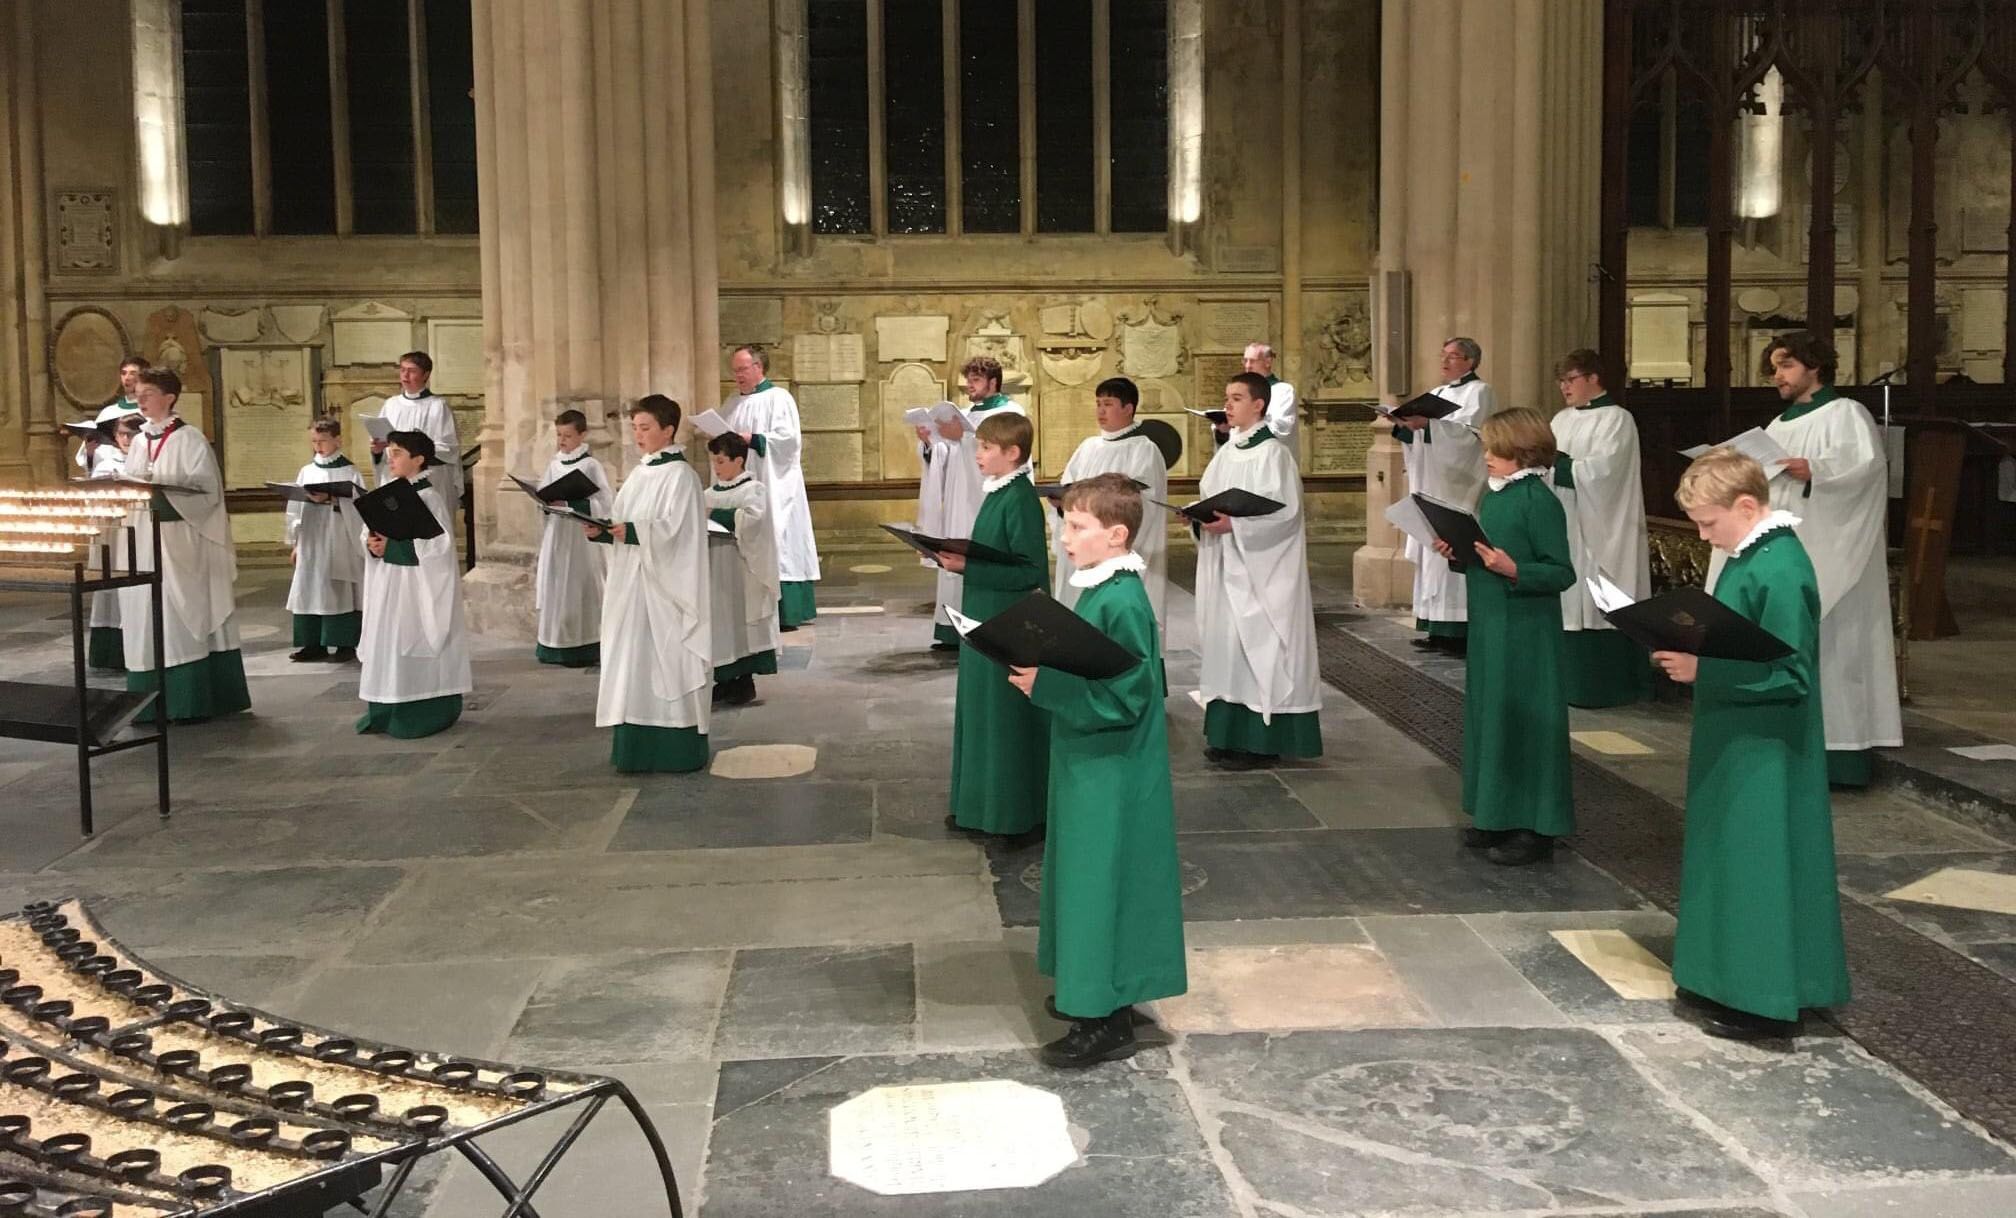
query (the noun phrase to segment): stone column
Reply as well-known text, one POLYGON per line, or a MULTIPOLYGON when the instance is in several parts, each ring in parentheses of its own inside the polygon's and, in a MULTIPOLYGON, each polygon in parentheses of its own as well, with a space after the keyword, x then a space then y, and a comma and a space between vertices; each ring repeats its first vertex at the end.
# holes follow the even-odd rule
POLYGON ((473 7, 486 378, 485 418, 475 482, 480 565, 465 578, 471 624, 479 632, 530 640, 534 627, 532 567, 542 519, 504 476, 538 477, 551 456, 551 418, 569 407, 588 414, 599 457, 615 476, 635 463, 625 409, 645 393, 665 393, 693 413, 717 404, 719 379, 710 44, 707 0, 476 0, 473 7))
POLYGON ((16 485, 59 479, 63 453, 53 420, 49 366, 40 115, 34 4, 19 4, 0 11, 0 483, 16 485))
MULTIPOLYGON (((1383 0, 1382 53, 1379 233, 1374 288, 1376 377, 1387 400, 1400 400, 1438 384, 1439 344, 1452 335, 1472 336, 1485 350, 1480 374, 1494 385, 1501 408, 1526 405, 1550 413, 1559 404, 1550 369, 1559 354, 1594 342, 1601 150, 1601 0, 1383 0), (1403 302, 1404 317, 1390 316, 1394 302, 1403 302)), ((1382 512, 1404 488, 1399 445, 1382 435, 1368 453, 1367 544, 1354 557, 1354 589, 1361 605, 1390 606, 1409 602, 1412 573, 1382 512)))

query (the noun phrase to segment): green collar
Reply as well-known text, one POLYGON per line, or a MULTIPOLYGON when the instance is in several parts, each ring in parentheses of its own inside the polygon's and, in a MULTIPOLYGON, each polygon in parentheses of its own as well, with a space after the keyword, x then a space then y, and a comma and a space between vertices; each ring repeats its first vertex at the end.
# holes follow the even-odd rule
POLYGON ((677 446, 671 446, 648 457, 644 464, 650 466, 657 466, 667 464, 676 459, 680 455, 677 446))
POLYGON ((400 396, 406 400, 415 401, 419 401, 426 400, 435 396, 431 390, 431 386, 423 386, 423 391, 418 394, 413 394, 402 392, 400 396))
POLYGON ((1280 378, 1272 374, 1268 374, 1266 378, 1268 384, 1270 388, 1280 383, 1280 378))
POLYGON ((1619 405, 1614 398, 1607 391, 1576 408, 1580 410, 1594 410, 1602 407, 1619 405))
POLYGON ((1807 402, 1789 405, 1779 417, 1780 421, 1792 421, 1804 416, 1839 398, 1840 394, 1832 384, 1822 384, 1807 402))
POLYGON ((1109 442, 1115 442, 1133 437, 1139 434, 1140 423, 1130 423, 1126 428, 1116 433, 1109 435, 1102 432, 1101 438, 1109 442))
POLYGON ((1475 372, 1471 371, 1466 373, 1450 384, 1453 386, 1461 386, 1475 381, 1479 379, 1475 372))
POLYGON ((353 463, 345 456, 339 453, 332 460, 325 462, 318 456, 311 462, 319 468, 332 469, 347 467, 353 463))
POLYGON ((427 477, 423 475, 420 479, 413 480, 411 484, 416 491, 423 490, 432 489, 431 481, 427 477))
POLYGON ((582 451, 577 455, 570 457, 558 454, 555 455, 563 465, 571 466, 577 464, 591 455, 591 450, 584 445, 582 451))
POLYGON ((764 392, 775 387, 773 383, 766 376, 759 384, 748 396, 764 392))
POLYGON ((1239 442, 1236 447, 1240 449, 1250 449, 1267 440, 1276 438, 1267 425, 1263 424, 1244 440, 1239 442))
POLYGON ((982 411, 994 409, 1004 406, 1012 405, 1012 399, 1000 392, 996 392, 972 408, 975 411, 982 411))
POLYGON ((710 489, 717 491, 732 490, 749 482, 752 476, 746 472, 734 482, 724 484, 716 482, 710 489))
POLYGON ((124 413, 138 412, 139 406, 136 400, 121 396, 111 404, 124 413))

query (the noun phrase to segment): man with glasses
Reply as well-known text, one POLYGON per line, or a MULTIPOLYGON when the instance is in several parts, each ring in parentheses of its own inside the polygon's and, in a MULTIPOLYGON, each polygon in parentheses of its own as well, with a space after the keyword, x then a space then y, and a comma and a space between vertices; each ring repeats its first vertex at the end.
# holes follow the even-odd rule
MULTIPOLYGON (((1482 355, 1480 344, 1468 337, 1452 337, 1442 345, 1440 368, 1446 381, 1432 392, 1454 403, 1457 409, 1437 420, 1406 415, 1393 421, 1393 435, 1402 445, 1409 490, 1473 510, 1485 485, 1484 454, 1475 429, 1497 409, 1494 390, 1475 373, 1482 355)), ((1409 537, 1404 555, 1415 564, 1414 601, 1416 626, 1424 635, 1412 641, 1416 647, 1464 655, 1467 635, 1467 596, 1464 576, 1433 551, 1409 537)))

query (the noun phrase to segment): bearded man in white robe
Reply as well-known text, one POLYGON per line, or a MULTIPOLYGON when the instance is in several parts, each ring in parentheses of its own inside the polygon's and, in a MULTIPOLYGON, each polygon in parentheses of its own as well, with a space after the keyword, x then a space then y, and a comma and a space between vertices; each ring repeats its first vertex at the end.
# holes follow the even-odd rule
MULTIPOLYGON (((1474 339, 1458 336, 1443 343, 1440 370, 1447 381, 1432 392, 1457 404, 1457 409, 1442 418, 1430 420, 1415 416, 1398 418, 1393 423, 1394 436, 1402 445, 1410 492, 1422 493, 1474 511, 1485 482, 1483 451, 1476 430, 1497 408, 1494 390, 1475 373, 1483 353, 1474 339)), ((1464 577, 1435 552, 1409 536, 1404 553, 1415 564, 1414 601, 1416 628, 1424 632, 1414 646, 1462 654, 1467 633, 1467 595, 1464 577)))
POLYGON ((1558 454, 1552 479, 1564 507, 1577 580, 1561 597, 1564 629, 1563 674, 1566 700, 1571 706, 1591 708, 1618 706, 1650 698, 1653 689, 1648 652, 1612 628, 1597 608, 1585 582, 1599 572, 1636 600, 1650 595, 1649 555, 1641 479, 1638 432, 1633 417, 1605 388, 1596 351, 1578 348, 1556 363, 1555 376, 1565 407, 1550 420, 1558 454))
POLYGON ((798 407, 791 393, 768 380, 767 356, 761 347, 746 345, 735 349, 729 365, 737 390, 718 410, 749 447, 749 472, 766 488, 770 502, 770 517, 775 533, 780 586, 778 609, 779 630, 790 631, 816 618, 816 586, 821 574, 802 463, 804 438, 798 407))
MULTIPOLYGON (((162 588, 166 715, 172 721, 201 720, 251 708, 235 617, 235 552, 216 454, 200 431, 174 413, 182 388, 179 376, 169 369, 148 369, 137 374, 136 399, 146 422, 127 455, 126 477, 160 484, 147 508, 137 512, 138 570, 160 569, 162 588), (160 554, 154 554, 148 515, 160 521, 160 554)), ((128 689, 134 693, 157 689, 150 590, 144 586, 121 589, 120 602, 128 689)))

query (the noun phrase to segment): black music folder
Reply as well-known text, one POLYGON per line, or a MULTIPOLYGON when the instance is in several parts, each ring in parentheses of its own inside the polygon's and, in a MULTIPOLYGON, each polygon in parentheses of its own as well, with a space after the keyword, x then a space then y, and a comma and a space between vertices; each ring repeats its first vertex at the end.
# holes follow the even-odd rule
POLYGON ((377 488, 355 498, 354 506, 359 516, 371 532, 391 540, 426 540, 441 536, 445 530, 412 483, 404 479, 392 479, 377 488))
POLYGON ((1028 565, 1019 556, 964 538, 939 538, 926 535, 909 525, 884 524, 880 527, 925 557, 935 561, 938 552, 960 554, 968 559, 1007 565, 1028 565))
POLYGON ((326 483, 304 484, 288 482, 265 482, 264 486, 288 500, 312 504, 316 502, 309 496, 320 493, 334 499, 351 499, 357 489, 357 483, 347 480, 326 483))
POLYGON ((571 470, 566 474, 542 487, 514 475, 509 475, 510 479, 528 494, 544 503, 563 503, 574 500, 589 500, 601 492, 601 488, 581 470, 571 470))
POLYGON ((948 608, 953 625, 966 644, 993 661, 1008 667, 1047 667, 1089 680, 1104 680, 1123 674, 1142 662, 1140 658, 1040 589, 1032 592, 982 623, 948 608))
POLYGON ((1416 417, 1430 420, 1443 418, 1463 407, 1457 403, 1430 391, 1388 409, 1381 407, 1381 413, 1393 417, 1416 417))
POLYGON ((1150 500, 1200 523, 1212 523, 1219 514, 1233 518, 1263 516, 1283 509, 1286 504, 1240 488, 1234 487, 1188 505, 1177 505, 1158 500, 1150 500))
POLYGON ((1458 506, 1441 501, 1420 492, 1411 496, 1437 536, 1451 547, 1452 556, 1449 560, 1455 570, 1465 570, 1472 564, 1480 562, 1475 549, 1476 543, 1491 544, 1473 513, 1458 506))
POLYGON ((1640 601, 1618 604, 1622 596, 1611 584, 1601 588, 1591 579, 1591 592, 1605 618, 1622 634, 1651 651, 1672 651, 1709 658, 1769 663, 1794 653, 1789 645, 1702 589, 1688 585, 1640 601))

